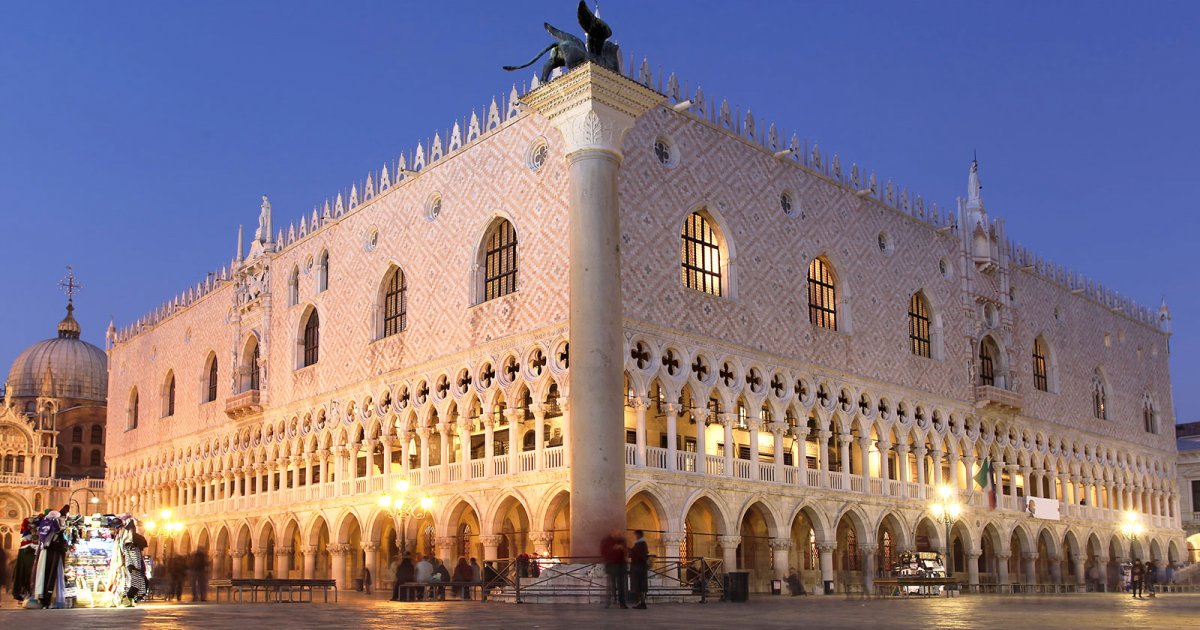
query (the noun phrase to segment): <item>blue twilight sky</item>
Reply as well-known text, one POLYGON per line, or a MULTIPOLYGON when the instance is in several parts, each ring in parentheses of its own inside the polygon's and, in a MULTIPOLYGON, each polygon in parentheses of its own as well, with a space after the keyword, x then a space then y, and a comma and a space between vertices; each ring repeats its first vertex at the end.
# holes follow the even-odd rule
MULTIPOLYGON (((0 366, 7 366, 26 345, 52 335, 65 301, 55 284, 71 263, 87 287, 76 303, 85 338, 100 346, 109 317, 126 324, 232 258, 238 223, 253 233, 261 194, 271 195, 277 225, 285 225, 376 169, 533 74, 508 75, 499 66, 524 62, 547 42, 542 21, 578 32, 571 0, 483 2, 272 2, 243 0, 194 2, 9 2, 0 21, 0 269, 5 270, 0 315, 0 366)), ((1171 365, 1178 418, 1200 421, 1200 294, 1195 276, 1197 149, 1200 144, 1200 2, 821 2, 604 0, 601 10, 625 50, 704 88, 705 92, 791 130, 948 208, 964 191, 971 152, 978 150, 987 206, 1019 242, 1154 308, 1165 294, 1174 316, 1171 365)))

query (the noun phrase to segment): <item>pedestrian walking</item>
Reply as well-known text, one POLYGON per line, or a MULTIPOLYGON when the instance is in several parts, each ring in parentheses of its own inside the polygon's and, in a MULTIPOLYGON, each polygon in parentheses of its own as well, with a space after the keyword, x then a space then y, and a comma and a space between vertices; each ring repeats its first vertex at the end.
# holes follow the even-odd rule
POLYGON ((627 572, 626 562, 627 548, 626 540, 620 530, 614 530, 601 541, 601 555, 605 564, 605 570, 607 577, 607 598, 606 609, 617 603, 621 609, 626 608, 627 572))
POLYGON ((210 562, 205 549, 200 546, 192 556, 190 568, 192 572, 192 602, 198 601, 204 602, 207 598, 210 562))
POLYGON ((1134 561, 1132 566, 1130 575, 1131 583, 1131 588, 1133 592, 1132 598, 1142 598, 1142 592, 1145 573, 1145 568, 1140 559, 1134 561))
POLYGON ((369 568, 364 565, 362 572, 362 577, 363 591, 369 596, 372 592, 372 576, 369 568))
POLYGON ((173 554, 167 562, 167 570, 170 586, 169 588, 168 599, 173 599, 177 601, 182 601, 183 590, 187 575, 188 561, 184 555, 178 554, 173 554))
POLYGON ((635 540, 629 554, 630 564, 630 589, 635 609, 647 609, 649 553, 648 545, 645 539, 643 530, 635 530, 634 534, 635 540))
POLYGON ((1145 591, 1148 597, 1152 598, 1156 597, 1155 588, 1158 581, 1158 568, 1156 563, 1152 559, 1145 564, 1145 574, 1144 579, 1145 591))

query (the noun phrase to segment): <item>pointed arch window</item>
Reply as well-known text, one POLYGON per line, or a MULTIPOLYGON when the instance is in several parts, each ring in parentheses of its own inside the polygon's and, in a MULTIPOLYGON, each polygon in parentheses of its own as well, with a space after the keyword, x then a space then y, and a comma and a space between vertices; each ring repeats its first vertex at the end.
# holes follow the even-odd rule
POLYGON ((288 281, 288 285, 289 305, 294 306, 299 303, 299 282, 300 272, 298 266, 294 266, 288 281))
POLYGON ((699 212, 693 212, 685 221, 681 235, 681 279, 684 287, 719 297, 722 293, 722 254, 719 239, 709 220, 699 212))
POLYGON ((808 298, 810 322, 816 326, 837 331, 837 300, 835 278, 832 268, 824 258, 816 258, 810 263, 808 271, 808 298))
POLYGON ((329 287, 329 272, 330 256, 328 251, 323 251, 320 257, 318 279, 318 292, 326 291, 329 287))
POLYGON ((1147 433, 1158 434, 1157 417, 1152 400, 1147 396, 1143 401, 1143 411, 1144 429, 1147 433))
POLYGON ((319 339, 320 329, 319 316, 317 311, 313 309, 305 323, 303 330, 303 348, 302 367, 306 367, 316 364, 319 358, 319 339))
POLYGON ((911 295, 909 313, 909 331, 911 352, 915 355, 927 358, 931 358, 930 311, 926 301, 921 293, 917 292, 911 295))
POLYGON ((260 387, 261 372, 260 363, 261 356, 260 351, 260 347, 256 338, 249 359, 249 390, 258 390, 260 387))
POLYGON ((996 357, 998 353, 994 343, 990 338, 986 338, 980 343, 979 356, 980 367, 979 372, 979 385, 988 386, 995 386, 996 382, 995 369, 995 365, 996 357))
POLYGON ((1098 371, 1093 375, 1092 392, 1093 414, 1096 419, 1108 420, 1108 414, 1107 391, 1102 375, 1098 371))
POLYGON ((131 392, 129 406, 127 413, 127 430, 137 429, 139 417, 139 397, 136 387, 131 392))
POLYGON ((207 372, 205 396, 205 402, 211 402, 217 400, 218 382, 218 360, 214 354, 210 360, 207 372))
POLYGON ((1046 345, 1043 338, 1039 337, 1034 340, 1032 359, 1033 357, 1033 375, 1035 388, 1044 392, 1049 392, 1046 345))
POLYGON ((514 227, 509 221, 501 219, 492 229, 487 239, 484 261, 484 302, 515 292, 517 287, 518 264, 517 255, 517 238, 514 227))
POLYGON ((162 396, 162 417, 169 417, 174 415, 175 407, 175 379, 173 371, 169 371, 166 380, 161 390, 162 396))
POLYGON ((407 296, 407 286, 406 277, 402 269, 396 268, 391 271, 385 281, 385 288, 383 304, 383 338, 406 330, 407 296))

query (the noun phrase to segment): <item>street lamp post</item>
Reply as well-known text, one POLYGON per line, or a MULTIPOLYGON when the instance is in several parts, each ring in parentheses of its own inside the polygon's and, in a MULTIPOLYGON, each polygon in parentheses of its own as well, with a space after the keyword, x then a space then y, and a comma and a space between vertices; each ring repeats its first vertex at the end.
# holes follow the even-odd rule
MULTIPOLYGON (((170 542, 178 534, 183 530, 183 523, 176 521, 172 519, 172 511, 169 509, 162 509, 159 514, 161 521, 143 519, 143 524, 148 534, 157 535, 162 543, 170 542)), ((160 560, 165 557, 165 549, 159 549, 160 560)))
POLYGON ((950 539, 952 525, 962 514, 962 507, 955 498, 955 489, 948 485, 944 485, 938 488, 938 498, 930 505, 930 510, 936 518, 941 519, 945 526, 945 537, 946 577, 953 577, 953 567, 952 548, 950 539))
POLYGON ((398 531, 399 544, 401 557, 407 552, 406 526, 407 520, 411 517, 423 520, 432 504, 432 498, 425 495, 412 499, 406 497, 411 485, 407 480, 401 480, 396 483, 396 495, 385 495, 379 498, 379 506, 390 513, 394 520, 399 522, 398 531))
POLYGON ((82 508, 79 502, 74 499, 75 494, 81 492, 85 492, 88 497, 87 501, 91 506, 95 506, 100 503, 100 499, 98 493, 91 489, 86 487, 82 487, 74 490, 69 494, 68 501, 68 505, 74 505, 77 513, 82 514, 82 508))
POLYGON ((1120 527, 1122 534, 1132 542, 1136 542, 1145 529, 1137 512, 1131 510, 1125 512, 1120 527))

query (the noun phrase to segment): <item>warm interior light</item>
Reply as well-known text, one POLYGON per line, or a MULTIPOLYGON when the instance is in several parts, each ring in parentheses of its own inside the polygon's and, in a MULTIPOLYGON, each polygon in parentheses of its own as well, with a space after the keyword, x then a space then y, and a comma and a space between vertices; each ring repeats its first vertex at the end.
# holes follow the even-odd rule
POLYGON ((947 485, 944 485, 939 487, 938 491, 941 498, 946 499, 950 498, 954 492, 953 488, 947 485))
POLYGON ((944 513, 944 508, 942 504, 938 503, 931 504, 930 510, 936 518, 941 518, 944 513))
POLYGON ((423 509, 428 510, 432 505, 432 499, 429 497, 422 497, 420 500, 420 504, 423 509))
POLYGON ((385 508, 392 506, 392 500, 390 496, 385 496, 379 497, 378 504, 379 506, 385 508))
POLYGON ((149 531, 154 530, 157 524, 153 521, 146 521, 144 524, 145 528, 149 531))
POLYGON ((90 502, 93 504, 98 504, 100 501, 99 497, 94 495, 90 498, 90 502))
POLYGON ((404 504, 404 499, 400 498, 396 498, 393 504, 393 507, 398 510, 402 509, 404 504))
POLYGON ((410 487, 410 483, 407 479, 402 479, 397 481, 395 485, 398 492, 403 493, 407 492, 410 487))
POLYGON ((161 518, 164 520, 168 520, 171 518, 172 514, 171 510, 167 509, 163 509, 160 513, 161 518))
POLYGON ((961 515, 962 507, 959 503, 950 503, 947 507, 948 513, 951 519, 957 519, 961 515))

